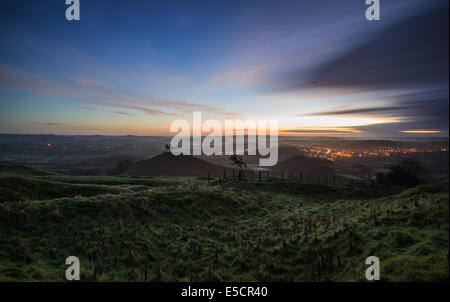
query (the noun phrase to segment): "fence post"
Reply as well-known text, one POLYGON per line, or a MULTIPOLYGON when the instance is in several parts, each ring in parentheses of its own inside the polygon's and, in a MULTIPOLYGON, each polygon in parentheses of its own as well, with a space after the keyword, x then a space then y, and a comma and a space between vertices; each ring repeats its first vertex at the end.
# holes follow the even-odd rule
POLYGON ((240 170, 239 169, 238 180, 241 181, 242 177, 242 171, 240 170))
POLYGON ((259 173, 258 177, 260 181, 261 179, 261 175, 262 171, 259 171, 258 175, 259 173))

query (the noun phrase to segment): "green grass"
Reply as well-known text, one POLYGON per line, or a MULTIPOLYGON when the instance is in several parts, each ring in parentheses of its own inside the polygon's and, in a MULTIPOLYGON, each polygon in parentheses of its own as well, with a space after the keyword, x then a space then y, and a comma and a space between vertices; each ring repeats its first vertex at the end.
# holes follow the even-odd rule
POLYGON ((90 184, 113 185, 120 185, 124 184, 137 185, 142 185, 152 187, 164 186, 168 186, 180 184, 187 184, 191 181, 205 183, 205 180, 188 177, 140 177, 118 176, 79 176, 57 175, 52 175, 50 176, 40 176, 39 179, 46 180, 55 181, 74 184, 90 184))
MULTIPOLYGON (((65 258, 72 255, 79 256, 81 265, 81 281, 98 281, 364 281, 365 259, 371 255, 379 256, 381 264, 381 280, 386 281, 448 281, 449 196, 447 185, 425 185, 393 195, 373 193, 380 188, 319 185, 277 181, 211 181, 208 185, 205 179, 172 178, 140 179, 113 177, 66 177, 51 179, 25 178, 25 180, 19 191, 35 185, 48 191, 49 197, 61 191, 61 195, 39 200, 24 192, 22 200, 3 200, 0 205, 0 281, 63 281, 66 267, 65 258), (84 190, 93 194, 75 194, 75 190, 84 190), (97 184, 87 185, 84 181, 91 181, 97 184)), ((0 177, 0 189, 11 188, 14 177, 0 177)))
POLYGON ((49 181, 37 179, 14 176, 0 176, 0 181, 1 185, 0 190, 0 202, 11 202, 29 200, 41 200, 66 197, 85 196, 93 196, 103 194, 118 194, 132 191, 133 187, 127 187, 119 186, 115 187, 100 185, 88 185, 70 184, 53 181, 49 181))

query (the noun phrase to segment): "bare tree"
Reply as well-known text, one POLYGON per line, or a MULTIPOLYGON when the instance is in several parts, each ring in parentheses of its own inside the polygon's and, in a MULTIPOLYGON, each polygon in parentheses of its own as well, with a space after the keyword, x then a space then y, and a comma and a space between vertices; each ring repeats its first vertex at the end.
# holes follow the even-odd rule
POLYGON ((233 154, 230 158, 232 165, 238 166, 241 171, 246 171, 247 166, 242 157, 235 154, 233 154))

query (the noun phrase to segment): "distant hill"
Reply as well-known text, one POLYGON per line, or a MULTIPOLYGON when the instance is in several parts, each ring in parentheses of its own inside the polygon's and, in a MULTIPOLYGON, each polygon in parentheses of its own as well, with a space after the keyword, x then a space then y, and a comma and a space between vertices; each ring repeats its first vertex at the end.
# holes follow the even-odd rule
POLYGON ((323 159, 311 158, 301 155, 297 155, 286 159, 280 162, 274 166, 274 170, 288 173, 292 172, 297 173, 302 173, 306 177, 310 172, 312 176, 323 175, 329 175, 333 174, 333 162, 323 159))
POLYGON ((133 167, 126 171, 123 175, 138 176, 192 176, 207 177, 208 173, 212 177, 216 177, 223 176, 224 171, 226 171, 227 175, 231 177, 233 169, 213 164, 192 156, 183 155, 175 156, 173 154, 166 152, 150 159, 139 162, 133 167))
MULTIPOLYGON (((298 155, 303 155, 305 154, 296 147, 291 145, 280 145, 278 148, 278 161, 280 162, 288 158, 298 155)), ((233 168, 232 163, 229 156, 219 155, 211 155, 209 156, 204 155, 197 157, 203 160, 213 164, 226 167, 233 168)), ((250 155, 246 154, 241 156, 247 164, 249 169, 252 166, 259 166, 260 155, 250 155)))

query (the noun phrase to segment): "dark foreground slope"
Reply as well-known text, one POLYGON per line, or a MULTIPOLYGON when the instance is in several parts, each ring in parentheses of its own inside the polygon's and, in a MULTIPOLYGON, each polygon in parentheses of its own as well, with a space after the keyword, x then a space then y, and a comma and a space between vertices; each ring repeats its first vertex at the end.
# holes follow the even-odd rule
POLYGON ((293 172, 297 174, 302 173, 304 177, 314 176, 312 177, 327 175, 325 176, 329 176, 333 174, 333 162, 324 159, 312 158, 300 155, 298 155, 286 159, 278 163, 274 168, 275 170, 289 172, 293 172))
POLYGON ((136 176, 191 176, 206 177, 210 174, 210 177, 219 177, 223 175, 224 171, 230 176, 232 172, 232 169, 213 164, 197 158, 193 156, 189 156, 185 155, 175 156, 168 152, 166 152, 147 160, 145 160, 138 163, 133 167, 124 173, 125 175, 136 176))
MULTIPOLYGON (((95 196, 80 196, 47 200, 8 201, 0 203, 0 280, 47 280, 64 281, 66 257, 73 255, 80 257, 82 280, 159 281, 339 281, 364 281, 365 258, 373 254, 381 260, 381 279, 387 281, 448 281, 448 247, 449 229, 448 186, 426 185, 404 191, 396 195, 370 199, 362 198, 355 187, 289 183, 278 180, 248 180, 241 182, 231 179, 214 183, 181 184, 174 179, 174 186, 153 187, 140 184, 140 191, 102 192, 95 196), (299 186, 298 190, 279 191, 282 185, 299 186), (266 190, 260 190, 266 182, 266 190)), ((118 185, 106 185, 112 190, 118 185)))

